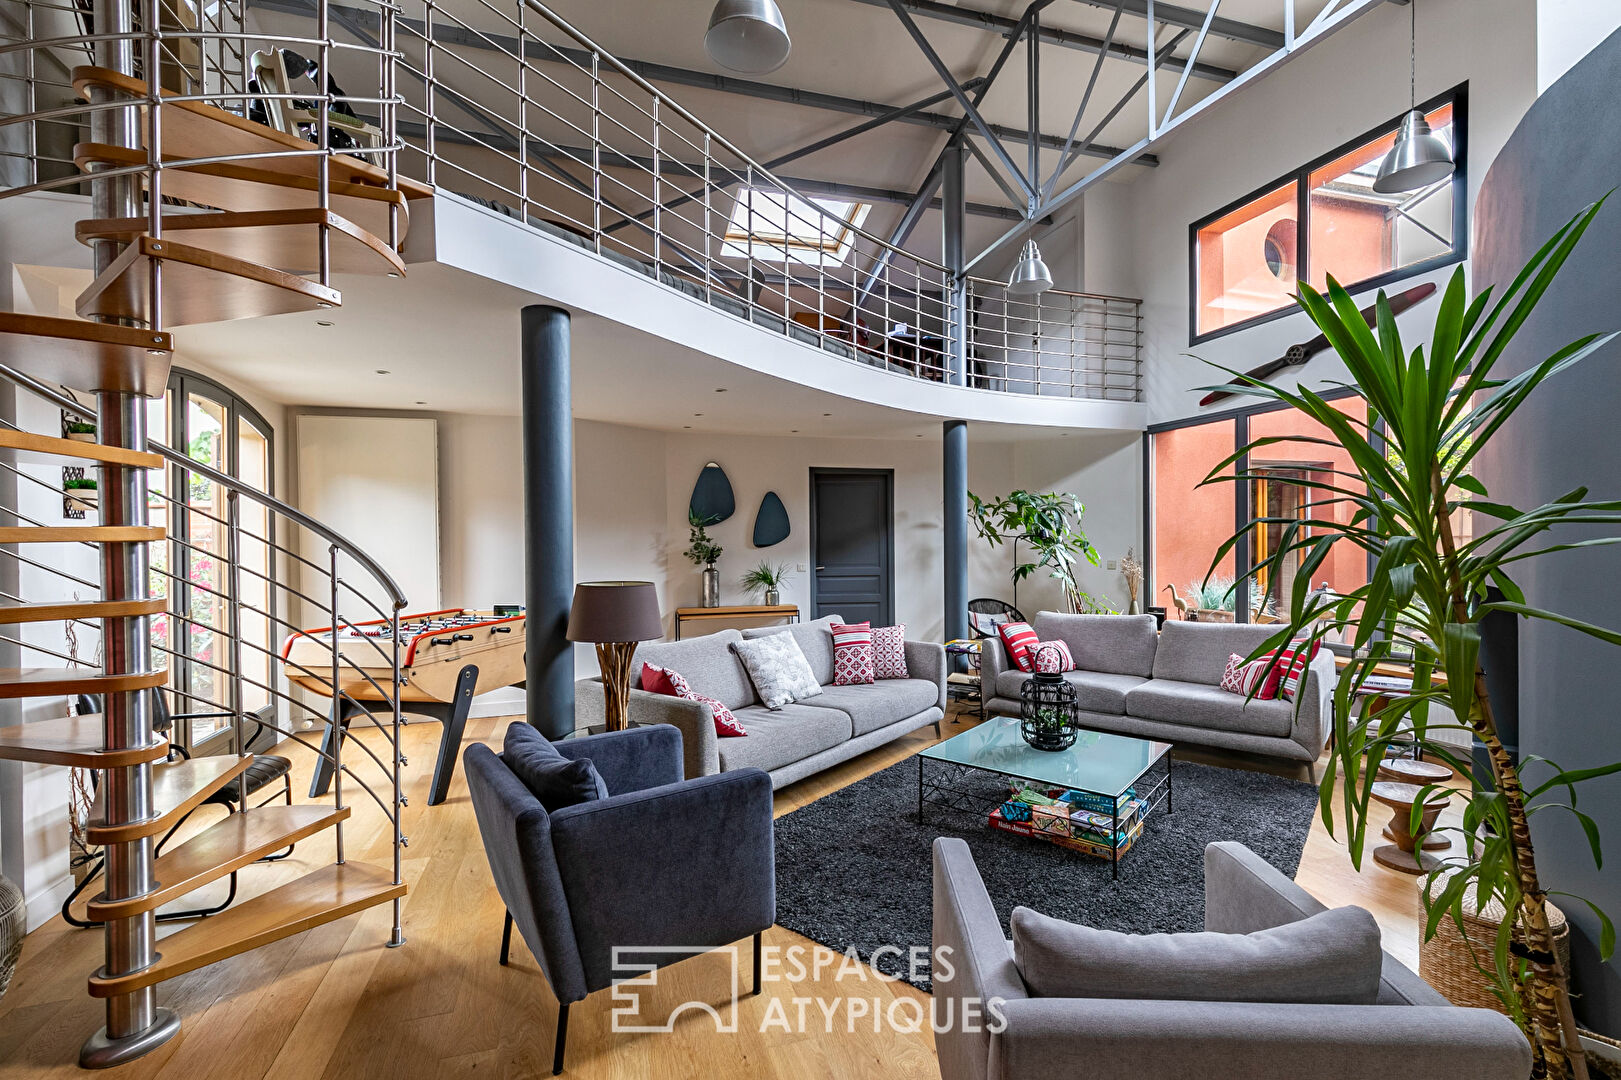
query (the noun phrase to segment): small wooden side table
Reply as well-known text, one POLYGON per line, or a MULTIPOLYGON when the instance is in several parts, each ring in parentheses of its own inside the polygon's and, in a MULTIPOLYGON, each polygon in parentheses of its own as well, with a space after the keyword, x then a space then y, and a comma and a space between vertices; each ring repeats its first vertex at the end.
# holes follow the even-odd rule
POLYGON ((676 609, 674 620, 674 640, 681 640, 683 625, 688 622, 719 620, 736 620, 782 618, 789 623, 800 622, 800 612, 797 605, 765 605, 761 604, 708 607, 684 607, 676 609))
POLYGON ((1441 865, 1440 860, 1422 850, 1422 841, 1432 830, 1441 810, 1447 805, 1449 795, 1434 791, 1425 805, 1419 829, 1415 831, 1411 828, 1411 815, 1415 803, 1419 798, 1423 787, 1413 784, 1380 781, 1373 785, 1371 795, 1373 799, 1391 808, 1393 813, 1385 832, 1394 842, 1374 849, 1373 858, 1381 865, 1398 872, 1416 875, 1429 873, 1441 865))
MULTIPOLYGON (((1408 758, 1386 758, 1378 766, 1378 780, 1420 787, 1443 782, 1452 778, 1453 770, 1444 764, 1408 758)), ((1425 850, 1438 850, 1450 848, 1451 843, 1447 837, 1431 833, 1421 838, 1419 847, 1425 850)), ((1391 826, 1387 825, 1382 833, 1386 839, 1395 842, 1398 838, 1391 826)))

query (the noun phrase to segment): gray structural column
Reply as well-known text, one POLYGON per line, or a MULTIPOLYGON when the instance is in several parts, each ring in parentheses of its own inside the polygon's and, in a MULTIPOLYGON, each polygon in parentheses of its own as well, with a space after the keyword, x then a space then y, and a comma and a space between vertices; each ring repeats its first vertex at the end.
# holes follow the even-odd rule
POLYGON ((948 420, 943 423, 943 507, 944 629, 947 640, 967 637, 967 565, 966 561, 968 497, 967 464, 967 422, 960 420, 948 420))
POLYGON ((573 588, 572 433, 570 362, 570 313, 550 305, 531 305, 522 309, 521 336, 524 478, 526 535, 526 607, 527 629, 526 686, 528 721, 549 738, 558 740, 575 727, 573 648, 565 636, 573 588))
POLYGON ((943 262, 952 276, 946 283, 946 299, 947 383, 964 386, 967 368, 968 312, 966 279, 963 275, 965 210, 966 198, 964 179, 968 149, 961 134, 954 136, 942 155, 943 262))

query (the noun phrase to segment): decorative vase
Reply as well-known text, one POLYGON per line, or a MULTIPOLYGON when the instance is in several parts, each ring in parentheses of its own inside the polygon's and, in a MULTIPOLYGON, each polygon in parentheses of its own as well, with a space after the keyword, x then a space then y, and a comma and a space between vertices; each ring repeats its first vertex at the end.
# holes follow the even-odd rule
POLYGON ((710 566, 705 569, 703 575, 703 596, 702 607, 711 608, 720 606, 719 594, 720 588, 719 574, 716 568, 710 566))
POLYGON ((1137 598, 1134 594, 1130 596, 1127 614, 1132 615, 1139 614, 1138 602, 1137 598))
POLYGON ((27 911, 21 890, 7 878, 0 876, 0 997, 4 996, 21 954, 23 939, 26 932, 27 911))
POLYGON ((764 602, 766 606, 778 606, 780 603, 780 591, 774 588, 766 590, 764 598, 764 602))

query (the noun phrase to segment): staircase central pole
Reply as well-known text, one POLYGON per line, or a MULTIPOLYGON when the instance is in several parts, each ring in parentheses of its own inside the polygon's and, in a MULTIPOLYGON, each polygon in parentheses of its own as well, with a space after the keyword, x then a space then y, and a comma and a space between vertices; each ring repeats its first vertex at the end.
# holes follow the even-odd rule
MULTIPOLYGON (((119 1065, 149 1052, 179 1031, 179 1019, 171 1010, 157 1008, 155 988, 148 987, 106 999, 106 1027, 91 1037, 81 1049, 80 1064, 92 1069, 119 1065)), ((154 913, 147 911, 134 916, 106 921, 103 975, 115 976, 139 971, 157 960, 154 913)), ((101 522, 109 527, 147 525, 147 482, 144 468, 104 465, 98 486, 101 522)), ((109 676, 152 671, 149 616, 109 616, 103 620, 103 670, 109 676)), ((142 600, 149 594, 149 555, 146 543, 102 543, 101 548, 102 600, 142 600)), ((106 769, 102 779, 106 825, 154 817, 151 764, 106 769)), ((103 704, 104 745, 109 749, 149 746, 154 740, 150 699, 145 691, 107 692, 103 704)), ((93 11, 95 34, 120 36, 94 43, 97 65, 125 75, 134 75, 133 0, 95 0, 93 11)), ((105 847, 105 894, 108 901, 139 896, 154 890, 152 837, 105 847)), ((103 445, 146 450, 146 401, 137 394, 104 391, 97 394, 98 439, 103 445)), ((92 176, 92 215, 98 218, 142 217, 140 176, 133 174, 102 180, 92 176)), ((139 148, 138 111, 131 108, 98 110, 91 119, 93 141, 125 148, 139 148)), ((98 241, 93 247, 95 273, 104 273, 118 254, 118 245, 98 241)), ((93 91, 94 104, 109 98, 100 91, 93 91)), ((155 87, 157 72, 145 73, 155 87)))

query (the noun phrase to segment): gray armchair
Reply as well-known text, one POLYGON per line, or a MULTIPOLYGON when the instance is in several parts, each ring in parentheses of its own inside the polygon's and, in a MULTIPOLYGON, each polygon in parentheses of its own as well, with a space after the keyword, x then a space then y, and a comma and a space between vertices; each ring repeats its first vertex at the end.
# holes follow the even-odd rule
MULTIPOLYGON (((496 885, 507 910, 499 962, 507 964, 512 929, 515 924, 559 1001, 553 1075, 563 1067, 569 1006, 615 980, 613 947, 706 949, 754 936, 754 994, 760 991, 760 934, 776 920, 771 783, 764 772, 750 769, 684 781, 680 732, 669 726, 650 726, 560 742, 555 747, 565 758, 590 758, 608 788, 609 797, 548 812, 496 753, 480 743, 467 748, 464 766, 479 828, 496 885)), ((690 953, 646 957, 658 966, 676 962, 690 953)))
MULTIPOLYGON (((1510 1020, 1488 1010, 1453 1007, 1417 976, 1386 954, 1378 1005, 1319 1005, 1031 997, 1015 965, 1013 951, 964 841, 942 837, 934 842, 934 949, 949 948, 950 977, 935 976, 934 992, 937 1017, 982 1016, 992 1000, 1005 1022, 942 1025, 935 1038, 942 1080, 1044 1080, 1081 1074, 1149 1080, 1427 1080, 1525 1080, 1532 1066, 1528 1042, 1510 1020)), ((1324 909, 1317 901, 1241 845, 1223 842, 1206 847, 1206 929, 1240 934, 1301 919, 1324 909)))

